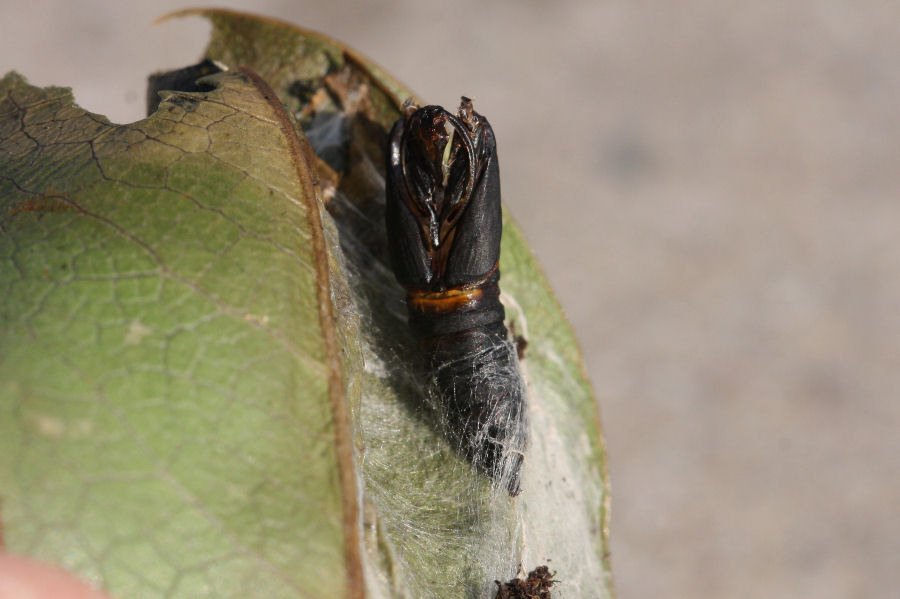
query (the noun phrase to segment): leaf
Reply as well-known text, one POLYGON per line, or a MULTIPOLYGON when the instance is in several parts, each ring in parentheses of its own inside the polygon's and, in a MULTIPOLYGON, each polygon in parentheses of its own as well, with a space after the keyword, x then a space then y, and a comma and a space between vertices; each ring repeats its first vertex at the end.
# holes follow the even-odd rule
POLYGON ((489 597, 497 590, 493 582, 549 561, 559 580, 554 597, 611 597, 606 551, 607 501, 604 456, 596 408, 570 328, 514 223, 505 222, 501 280, 513 328, 529 340, 524 361, 533 429, 521 496, 498 492, 446 443, 430 418, 429 399, 405 323, 404 293, 387 267, 382 212, 385 139, 407 92, 370 62, 327 38, 277 22, 223 11, 200 11, 215 24, 207 56, 231 66, 206 93, 170 93, 153 116, 121 127, 75 107, 68 90, 35 89, 13 73, 0 83, 0 500, 5 545, 79 572, 121 597, 489 597), (266 84, 303 127, 320 158, 316 159, 297 135, 266 84))
POLYGON ((318 316, 316 267, 307 205, 313 201, 308 171, 299 173, 275 111, 249 77, 233 74, 217 76, 218 88, 207 94, 172 94, 150 119, 119 127, 74 106, 68 90, 32 88, 14 74, 3 79, 0 277, 3 300, 0 348, 0 484, 7 546, 74 569, 121 596, 293 596, 343 597, 346 584, 338 451, 328 394, 329 366, 318 316))

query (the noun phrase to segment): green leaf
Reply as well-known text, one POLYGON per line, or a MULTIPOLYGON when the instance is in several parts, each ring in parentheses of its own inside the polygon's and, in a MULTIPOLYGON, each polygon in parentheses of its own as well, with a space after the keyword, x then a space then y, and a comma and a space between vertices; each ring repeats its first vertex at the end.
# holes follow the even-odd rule
POLYGON ((369 61, 328 38, 281 23, 223 11, 201 11, 215 25, 207 56, 232 67, 210 79, 215 88, 206 93, 170 93, 150 118, 120 127, 75 106, 67 89, 34 89, 13 73, 0 82, 0 513, 6 547, 73 569, 121 597, 493 597, 496 579, 505 580, 547 562, 557 573, 556 597, 611 597, 606 540, 608 492, 597 411, 571 330, 514 223, 506 219, 501 262, 502 284, 512 329, 528 341, 524 361, 532 431, 521 495, 511 499, 455 453, 431 421, 428 394, 405 321, 404 294, 386 265, 382 175, 387 132, 408 92, 369 61), (320 157, 315 158, 293 121, 300 122, 320 157))
POLYGON ((310 209, 316 209, 307 164, 295 160, 276 112, 249 76, 238 73, 217 76, 217 89, 206 94, 172 94, 149 119, 121 127, 75 107, 68 90, 30 88, 19 75, 7 75, 0 86, 3 166, 0 178, 0 293, 3 297, 0 345, 0 479, 7 547, 73 568, 121 596, 297 596, 297 588, 315 597, 344 597, 346 585, 340 459, 328 395, 329 366, 318 314, 317 281, 310 209))

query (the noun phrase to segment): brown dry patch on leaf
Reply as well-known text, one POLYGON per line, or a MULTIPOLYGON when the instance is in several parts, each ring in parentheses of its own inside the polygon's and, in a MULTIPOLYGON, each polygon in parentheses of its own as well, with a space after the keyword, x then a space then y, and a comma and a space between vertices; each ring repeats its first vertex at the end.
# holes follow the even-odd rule
POLYGON ((24 200, 12 205, 9 209, 9 216, 22 212, 63 212, 72 211, 77 212, 81 211, 68 196, 55 194, 40 194, 34 199, 24 200))

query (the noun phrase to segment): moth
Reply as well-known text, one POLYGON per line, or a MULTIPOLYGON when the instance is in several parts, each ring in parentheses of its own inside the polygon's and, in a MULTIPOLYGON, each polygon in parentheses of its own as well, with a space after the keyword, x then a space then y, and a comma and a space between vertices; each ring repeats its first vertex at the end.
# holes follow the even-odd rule
POLYGON ((390 260, 397 281, 406 288, 409 324, 417 340, 438 401, 443 432, 476 467, 515 496, 520 490, 520 473, 527 442, 525 397, 517 357, 504 323, 505 313, 499 298, 499 262, 502 221, 496 141, 489 121, 475 111, 471 100, 463 96, 456 116, 439 106, 417 107, 410 99, 404 103, 402 115, 390 132, 386 171, 386 227, 390 260))

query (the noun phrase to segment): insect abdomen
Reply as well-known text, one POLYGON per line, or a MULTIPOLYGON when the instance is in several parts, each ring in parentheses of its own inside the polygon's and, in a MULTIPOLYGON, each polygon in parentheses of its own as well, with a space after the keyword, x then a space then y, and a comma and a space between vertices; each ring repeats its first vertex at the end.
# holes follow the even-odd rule
POLYGON ((518 494, 520 486, 520 472, 526 440, 523 392, 516 354, 508 339, 508 332, 503 323, 504 310, 497 297, 499 291, 495 283, 488 286, 485 295, 466 308, 448 314, 426 314, 417 310, 414 302, 410 301, 410 323, 417 336, 436 391, 441 400, 441 420, 446 423, 448 435, 478 467, 496 482, 505 484, 511 496, 518 494))

